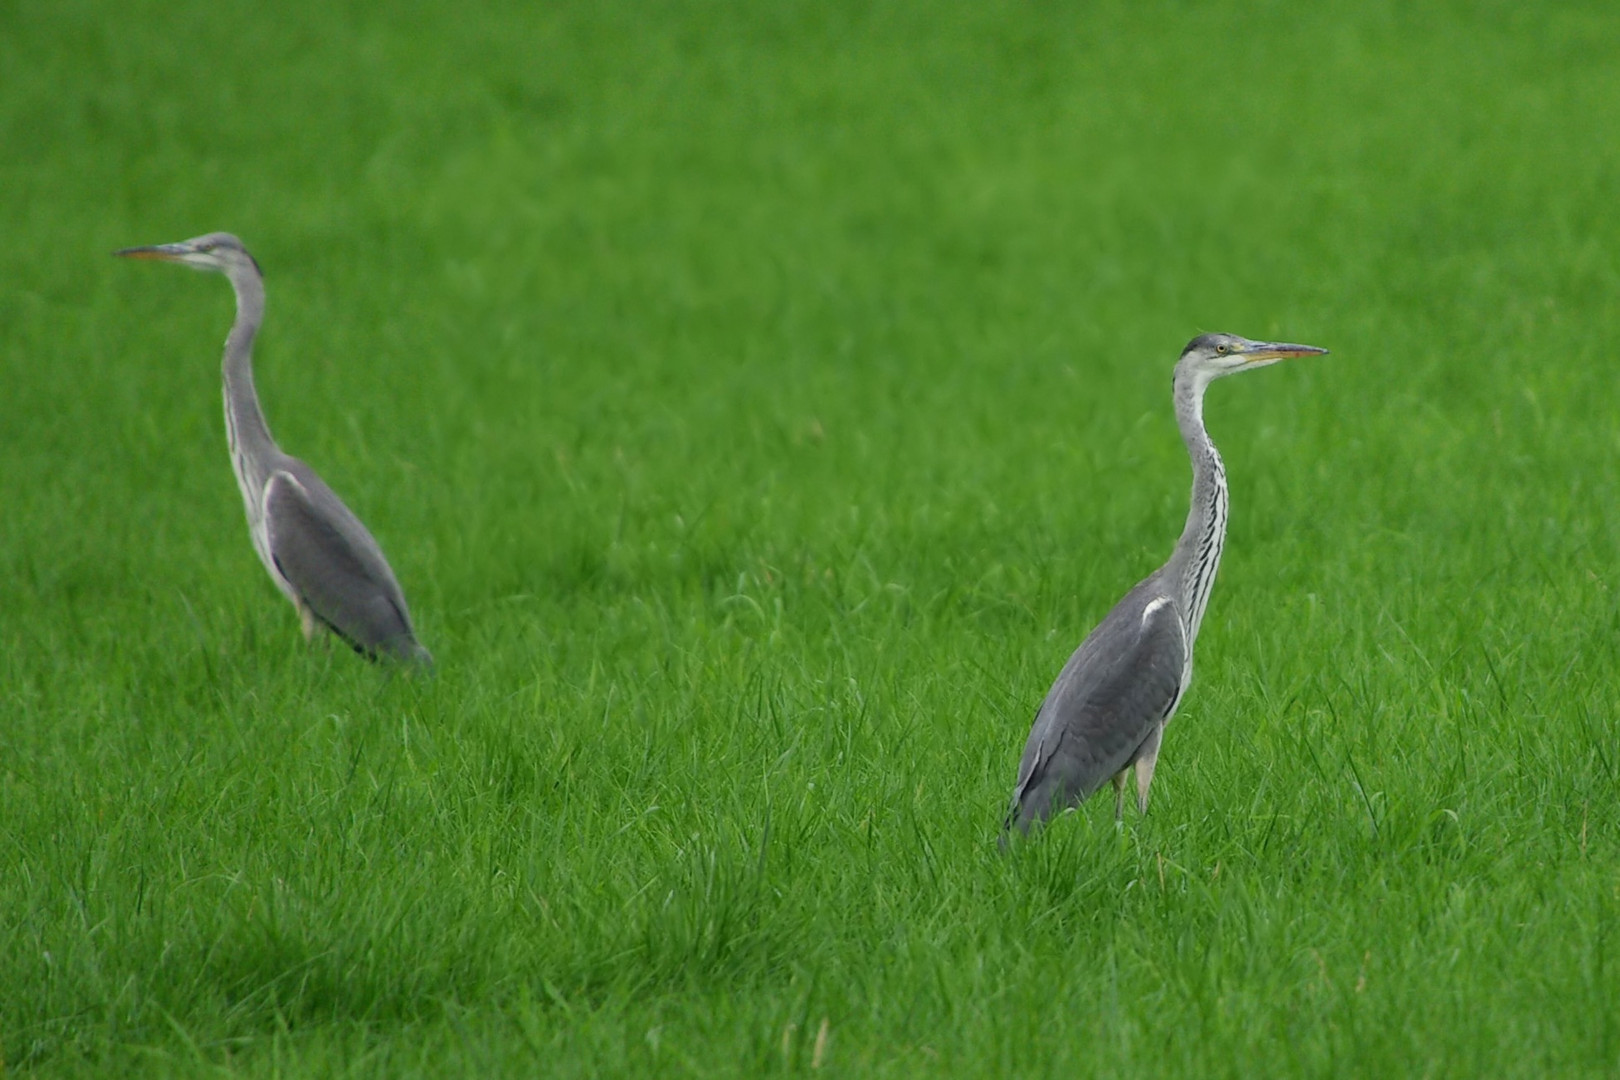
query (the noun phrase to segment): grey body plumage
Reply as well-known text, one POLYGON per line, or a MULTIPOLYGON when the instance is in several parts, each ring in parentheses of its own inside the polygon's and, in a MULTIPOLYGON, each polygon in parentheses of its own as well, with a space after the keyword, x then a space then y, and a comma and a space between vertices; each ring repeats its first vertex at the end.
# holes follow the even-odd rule
POLYGON ((223 362, 223 387, 227 438, 233 469, 241 492, 254 548, 273 581, 297 608, 306 638, 325 627, 367 657, 389 656, 431 664, 431 655, 416 639, 403 593, 377 542, 363 524, 306 463, 283 452, 271 436, 257 398, 251 366, 252 345, 264 314, 264 289, 259 266, 234 235, 212 233, 180 243, 120 250, 120 256, 177 262, 199 270, 223 273, 233 284, 238 313, 226 341, 223 362))
POLYGON ((1116 819, 1121 816, 1128 773, 1135 773, 1138 808, 1144 814, 1164 730, 1191 682, 1193 650, 1224 545, 1229 505, 1224 466, 1203 425, 1202 407, 1205 390, 1215 378, 1293 357, 1326 353, 1313 346, 1259 342, 1227 334, 1205 334, 1188 343, 1175 368, 1173 394, 1177 420, 1192 463, 1193 486, 1187 523, 1169 560, 1130 591, 1082 642, 1063 668, 1039 708, 1020 763, 1006 827, 1025 831, 1064 807, 1082 802, 1110 779, 1116 786, 1116 819))

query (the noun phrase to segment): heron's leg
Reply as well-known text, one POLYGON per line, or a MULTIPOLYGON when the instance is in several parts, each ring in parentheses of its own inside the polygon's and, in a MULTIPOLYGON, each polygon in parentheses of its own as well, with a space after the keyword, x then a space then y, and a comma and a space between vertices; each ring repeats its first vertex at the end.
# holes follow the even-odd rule
POLYGON ((1127 770, 1122 770, 1111 779, 1115 795, 1115 813, 1116 823, 1122 822, 1123 814, 1123 803, 1125 791, 1127 770))
POLYGON ((319 626, 311 610, 302 603, 298 603, 296 607, 300 618, 301 628, 306 642, 313 642, 317 633, 319 626))
POLYGON ((1149 791, 1156 764, 1156 760, 1162 738, 1163 724, 1161 723, 1145 741, 1134 762, 1137 793, 1137 803, 1140 814, 1146 814, 1149 798, 1149 791))

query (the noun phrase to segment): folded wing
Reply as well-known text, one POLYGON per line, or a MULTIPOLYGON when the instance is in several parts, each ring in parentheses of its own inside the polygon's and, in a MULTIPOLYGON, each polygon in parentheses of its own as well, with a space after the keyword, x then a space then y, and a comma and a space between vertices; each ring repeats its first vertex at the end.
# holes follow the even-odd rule
POLYGON ((305 467, 306 476, 298 476, 291 470, 278 470, 269 477, 264 492, 265 522, 271 558, 314 616, 357 650, 371 656, 386 652, 406 658, 428 659, 426 651, 415 640, 403 594, 373 537, 330 489, 305 467))
POLYGON ((1081 802, 1129 764, 1174 708, 1180 695, 1186 658, 1185 631, 1173 599, 1149 596, 1121 604, 1096 628, 1065 665, 1040 708, 1022 758, 1006 826, 1024 830, 1063 807, 1081 802))

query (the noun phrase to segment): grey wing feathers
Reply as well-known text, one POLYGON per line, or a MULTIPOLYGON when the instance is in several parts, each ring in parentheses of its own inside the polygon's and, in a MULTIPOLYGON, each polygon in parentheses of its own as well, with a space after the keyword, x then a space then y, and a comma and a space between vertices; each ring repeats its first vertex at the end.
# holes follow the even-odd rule
POLYGON ((1024 829, 1064 806, 1081 801, 1130 764, 1145 741, 1172 710, 1180 694, 1186 655, 1184 628, 1173 601, 1121 604, 1088 638, 1066 664, 1040 708, 1022 758, 1007 825, 1024 829))
POLYGON ((266 528, 272 560, 314 615, 356 649, 371 656, 383 651, 405 658, 428 660, 428 654, 415 640, 404 597, 376 541, 334 493, 307 467, 274 471, 266 484, 264 498, 266 528))

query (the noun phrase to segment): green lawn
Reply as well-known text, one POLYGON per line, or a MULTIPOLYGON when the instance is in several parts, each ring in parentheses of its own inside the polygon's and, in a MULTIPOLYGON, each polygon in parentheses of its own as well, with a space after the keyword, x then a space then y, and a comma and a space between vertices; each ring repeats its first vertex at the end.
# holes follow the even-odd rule
POLYGON ((1620 1066, 1620 11, 1609 4, 750 3, 407 4, 0 0, 0 1053, 12 1074, 297 1076, 895 1075, 1116 1076, 1600 1076, 1620 1066), (994 841, 1033 710, 1070 650, 1119 596, 1167 555, 1185 515, 1189 471, 1169 408, 1170 365, 1201 330, 1308 341, 1334 353, 1217 385, 1206 413, 1232 478, 1231 533, 1189 696, 1165 740, 1150 814, 1115 829, 1106 795, 1004 856, 994 841), (225 451, 217 361, 232 309, 224 281, 107 256, 220 228, 240 234, 265 268, 270 299, 257 379, 274 433, 343 494, 386 547, 439 667, 431 679, 388 673, 336 647, 310 647, 252 554, 225 451))

